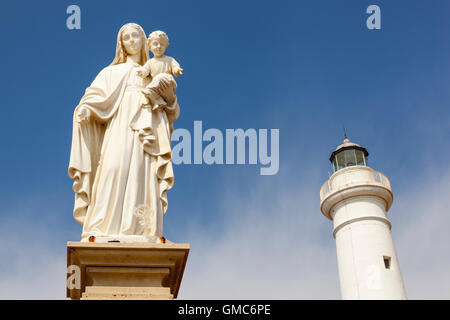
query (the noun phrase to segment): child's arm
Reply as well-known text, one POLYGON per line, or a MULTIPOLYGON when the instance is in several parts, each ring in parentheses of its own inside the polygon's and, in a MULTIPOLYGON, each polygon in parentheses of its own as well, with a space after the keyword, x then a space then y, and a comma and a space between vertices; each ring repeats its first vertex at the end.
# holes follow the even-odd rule
POLYGON ((145 78, 150 74, 151 70, 151 64, 149 59, 144 65, 145 66, 140 67, 137 71, 137 75, 143 78, 145 78))
POLYGON ((183 74, 183 70, 180 66, 178 62, 172 57, 171 58, 171 64, 172 74, 177 77, 183 74))

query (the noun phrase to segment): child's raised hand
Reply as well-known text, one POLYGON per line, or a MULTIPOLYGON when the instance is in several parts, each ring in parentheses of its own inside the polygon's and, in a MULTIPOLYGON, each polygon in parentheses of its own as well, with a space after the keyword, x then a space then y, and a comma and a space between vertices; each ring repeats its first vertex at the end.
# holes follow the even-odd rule
POLYGON ((173 72, 173 74, 177 77, 183 74, 183 69, 181 68, 176 68, 173 72))

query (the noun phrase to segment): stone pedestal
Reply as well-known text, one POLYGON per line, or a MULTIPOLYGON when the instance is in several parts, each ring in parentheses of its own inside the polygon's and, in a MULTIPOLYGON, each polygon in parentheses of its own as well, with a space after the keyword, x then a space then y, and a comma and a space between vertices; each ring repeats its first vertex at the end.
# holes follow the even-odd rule
POLYGON ((67 297, 78 300, 79 299, 173 299, 177 297, 190 248, 188 244, 176 244, 170 243, 164 244, 142 243, 103 243, 67 242, 67 254, 68 278, 67 297))

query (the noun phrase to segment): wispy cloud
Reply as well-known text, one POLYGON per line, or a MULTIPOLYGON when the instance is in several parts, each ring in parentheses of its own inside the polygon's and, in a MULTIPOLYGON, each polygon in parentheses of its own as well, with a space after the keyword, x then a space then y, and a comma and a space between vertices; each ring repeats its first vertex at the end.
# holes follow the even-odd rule
MULTIPOLYGON (((224 226, 225 236, 219 241, 212 241, 206 234, 202 237, 193 237, 193 244, 192 252, 182 287, 182 298, 214 298, 311 299, 340 299, 338 275, 334 240, 331 234, 332 225, 319 212, 317 190, 311 190, 305 187, 294 188, 260 187, 250 199, 226 199, 227 209, 230 214, 230 221, 224 226), (269 207, 260 195, 268 192, 275 193, 277 201, 269 207)), ((447 229, 450 222, 450 170, 446 173, 438 178, 429 177, 423 181, 412 181, 411 187, 403 190, 394 190, 396 200, 394 208, 388 213, 394 225, 392 230, 409 299, 450 299, 450 234, 447 229)))
POLYGON ((63 299, 65 296, 66 259, 64 247, 65 243, 61 241, 61 238, 51 239, 52 230, 45 229, 29 220, 25 220, 20 226, 16 223, 6 223, 3 221, 0 230, 0 243, 2 243, 0 251, 0 299, 63 299))
MULTIPOLYGON (((179 299, 340 299, 335 245, 332 235, 332 224, 322 216, 319 210, 318 191, 305 186, 310 184, 286 184, 286 179, 279 179, 277 183, 259 185, 244 199, 231 192, 225 195, 221 204, 221 212, 228 212, 226 219, 221 219, 221 230, 218 234, 202 229, 201 222, 183 236, 191 245, 191 251, 181 288, 179 299)), ((450 172, 438 178, 431 177, 403 190, 394 190, 396 197, 395 204, 389 214, 393 224, 393 234, 409 299, 424 299, 431 298, 450 299, 450 256, 449 252, 450 234, 447 230, 450 220, 449 212, 450 202, 450 172)), ((0 240, 3 245, 0 249, 0 299, 65 299, 65 236, 59 232, 53 237, 51 228, 45 223, 36 224, 28 219, 20 219, 16 217, 7 221, 3 220, 0 229, 0 240)), ((322 179, 311 176, 312 180, 322 179)))
POLYGON ((439 176, 431 176, 425 181, 417 181, 405 190, 401 190, 396 200, 397 205, 391 214, 401 216, 395 218, 393 229, 401 269, 404 277, 408 298, 413 299, 450 299, 450 233, 448 229, 450 222, 450 171, 446 170, 439 176))
POLYGON ((242 197, 229 193, 223 200, 221 211, 228 213, 223 227, 222 237, 215 237, 200 231, 200 226, 195 235, 188 236, 192 249, 179 297, 189 299, 332 299, 339 298, 338 276, 334 243, 331 238, 331 224, 319 212, 318 191, 301 186, 294 188, 285 184, 286 180, 281 179, 276 183, 258 184, 249 197, 242 197), (325 232, 328 236, 325 241, 320 240, 325 232))

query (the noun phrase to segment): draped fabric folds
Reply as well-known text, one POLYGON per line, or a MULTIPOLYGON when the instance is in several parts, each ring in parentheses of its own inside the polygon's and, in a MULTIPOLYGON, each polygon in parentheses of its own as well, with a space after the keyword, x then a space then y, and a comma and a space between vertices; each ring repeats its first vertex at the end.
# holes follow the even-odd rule
POLYGON ((176 101, 165 109, 154 110, 141 91, 147 82, 136 75, 136 68, 141 65, 133 63, 122 63, 104 68, 87 89, 74 113, 71 154, 68 174, 73 180, 73 191, 75 192, 74 219, 83 226, 82 241, 87 241, 89 236, 122 238, 139 236, 149 238, 162 236, 162 219, 167 209, 167 191, 174 185, 170 140, 173 124, 179 114, 179 107, 176 101), (91 116, 89 121, 80 123, 76 121, 80 108, 89 109, 91 116))

